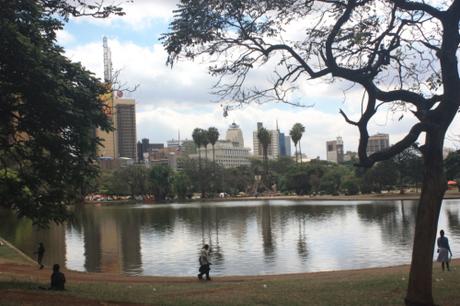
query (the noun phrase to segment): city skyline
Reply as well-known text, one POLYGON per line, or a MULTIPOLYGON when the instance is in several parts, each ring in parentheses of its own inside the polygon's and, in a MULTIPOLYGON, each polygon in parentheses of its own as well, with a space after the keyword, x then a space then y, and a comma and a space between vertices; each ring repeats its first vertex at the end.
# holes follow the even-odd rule
MULTIPOLYGON (((168 30, 168 24, 172 17, 172 11, 178 1, 166 1, 156 0, 122 4, 126 12, 126 16, 109 18, 105 20, 96 20, 89 18, 72 19, 58 35, 58 43, 64 47, 68 56, 74 61, 79 61, 99 78, 103 78, 103 61, 102 38, 106 35, 111 49, 113 68, 120 71, 120 80, 130 86, 141 85, 135 92, 127 94, 127 98, 132 98, 136 100, 137 139, 148 138, 153 142, 163 142, 176 136, 179 129, 184 139, 190 138, 194 127, 206 128, 213 125, 223 132, 234 121, 240 125, 246 142, 251 139, 255 123, 263 120, 268 129, 274 129, 278 119, 280 130, 288 134, 294 123, 299 122, 307 128, 301 140, 302 152, 311 157, 326 159, 325 142, 339 136, 346 140, 344 151, 356 151, 359 137, 357 129, 347 123, 339 113, 339 109, 343 109, 351 119, 355 119, 359 116, 362 91, 355 87, 345 92, 351 85, 345 82, 338 82, 333 85, 324 80, 300 84, 299 89, 292 99, 311 107, 298 108, 280 103, 254 104, 229 112, 228 118, 223 116, 223 109, 215 96, 209 94, 216 79, 209 76, 206 69, 208 64, 205 59, 198 59, 193 62, 181 61, 172 68, 165 65, 167 56, 158 38, 168 30)), ((401 139, 407 132, 414 121, 410 112, 405 111, 403 120, 399 121, 403 111, 394 112, 389 108, 377 115, 375 120, 370 123, 369 134, 386 133, 390 135, 393 143, 401 139)), ((250 85, 264 85, 271 75, 269 67, 253 71, 248 80, 250 85)), ((460 143, 451 141, 457 135, 460 128, 460 120, 457 115, 448 132, 445 147, 460 148, 460 143)), ((295 35, 294 31, 285 35, 295 35)))

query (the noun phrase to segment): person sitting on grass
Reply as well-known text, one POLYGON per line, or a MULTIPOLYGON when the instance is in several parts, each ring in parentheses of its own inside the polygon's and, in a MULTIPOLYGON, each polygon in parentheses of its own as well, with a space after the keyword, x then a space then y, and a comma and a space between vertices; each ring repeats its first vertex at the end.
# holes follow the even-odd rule
POLYGON ((65 277, 63 273, 59 271, 61 269, 60 268, 59 264, 54 264, 53 267, 53 272, 51 276, 51 284, 49 290, 65 290, 65 286, 64 285, 66 281, 65 277))

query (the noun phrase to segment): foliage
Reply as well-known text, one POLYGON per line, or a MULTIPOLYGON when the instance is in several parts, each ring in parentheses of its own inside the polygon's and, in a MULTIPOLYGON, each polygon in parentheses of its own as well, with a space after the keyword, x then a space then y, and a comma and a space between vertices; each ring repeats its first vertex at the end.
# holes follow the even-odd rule
POLYGON ((192 190, 191 186, 192 186, 190 179, 185 173, 181 172, 178 172, 174 174, 173 179, 173 188, 174 194, 176 194, 179 200, 183 200, 187 198, 191 198, 192 194, 192 190))
POLYGON ((212 146, 213 156, 213 162, 215 162, 215 149, 214 147, 219 137, 219 132, 217 128, 213 127, 209 127, 207 131, 209 142, 212 146))
POLYGON ((289 172, 286 176, 286 186, 287 190, 292 190, 298 195, 310 194, 311 189, 311 177, 310 173, 306 171, 305 167, 299 166, 294 166, 289 172))
POLYGON ((65 206, 81 199, 81 194, 90 189, 91 181, 97 174, 97 169, 94 163, 97 140, 93 135, 94 129, 99 127, 106 131, 110 129, 111 125, 104 112, 100 96, 106 92, 106 88, 79 64, 72 63, 63 54, 63 49, 56 44, 56 32, 62 29, 63 23, 54 16, 61 15, 65 19, 70 16, 91 15, 97 17, 105 17, 112 13, 123 14, 120 9, 113 6, 99 7, 86 6, 86 12, 81 11, 83 2, 77 5, 60 1, 40 1, 25 0, 2 2, 2 8, 0 12, 0 35, 2 43, 2 52, 0 52, 0 173, 1 187, 0 206, 16 209, 18 216, 27 216, 40 225, 46 225, 49 221, 62 222, 69 216, 65 206))
POLYGON ((394 157, 393 160, 395 163, 398 171, 399 177, 399 184, 401 187, 405 185, 412 184, 416 185, 422 181, 423 175, 423 160, 421 156, 419 151, 414 147, 410 147, 405 150, 394 157))
POLYGON ((156 201, 160 202, 166 200, 168 196, 171 196, 172 189, 173 173, 171 169, 168 165, 159 165, 151 168, 149 175, 150 185, 151 183, 151 189, 156 201))
POLYGON ((457 151, 449 153, 445 161, 445 165, 446 173, 447 178, 452 180, 455 179, 459 179, 460 177, 460 150, 457 150, 457 151))
POLYGON ((391 190, 397 180, 399 176, 399 171, 396 163, 392 160, 388 160, 377 163, 373 168, 369 169, 366 175, 366 181, 370 183, 373 187, 373 191, 380 193, 383 190, 391 190))
POLYGON ((347 195, 355 195, 359 193, 359 183, 357 178, 352 176, 348 176, 343 179, 341 187, 342 191, 347 195))
POLYGON ((295 147, 295 151, 296 163, 298 160, 298 156, 297 145, 299 142, 299 147, 300 155, 301 156, 300 144, 299 141, 300 141, 305 131, 305 127, 300 123, 295 123, 290 131, 290 135, 293 142, 294 142, 295 147))

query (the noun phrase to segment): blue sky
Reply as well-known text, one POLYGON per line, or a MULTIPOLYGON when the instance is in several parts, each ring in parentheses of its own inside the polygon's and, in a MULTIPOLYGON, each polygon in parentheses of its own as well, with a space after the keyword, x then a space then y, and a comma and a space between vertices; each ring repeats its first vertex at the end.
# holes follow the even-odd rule
MULTIPOLYGON (((58 43, 64 47, 68 56, 74 61, 78 61, 101 78, 103 69, 102 37, 108 37, 112 55, 113 69, 121 69, 120 76, 121 80, 132 86, 139 84, 139 89, 128 95, 136 99, 137 139, 148 138, 153 142, 163 143, 172 138, 176 138, 179 130, 182 138, 190 138, 195 127, 207 128, 214 125, 224 138, 228 126, 234 121, 242 127, 246 147, 252 148, 252 133, 258 121, 263 122, 265 127, 274 130, 277 120, 281 131, 287 134, 294 123, 299 122, 306 126, 306 132, 301 141, 302 151, 312 158, 319 156, 324 160, 326 156, 326 141, 335 139, 338 135, 343 138, 345 150, 356 151, 359 136, 355 128, 345 123, 339 112, 339 108, 343 108, 350 117, 357 119, 359 114, 362 92, 355 89, 344 94, 343 90, 348 86, 345 82, 338 82, 333 85, 326 83, 322 80, 302 83, 298 94, 306 104, 314 104, 313 108, 301 108, 275 103, 252 105, 233 111, 225 118, 216 97, 209 94, 215 81, 206 71, 206 62, 178 62, 173 69, 166 66, 166 54, 158 40, 161 34, 166 32, 177 0, 135 0, 124 5, 126 16, 99 20, 84 18, 72 19, 58 35, 58 43)), ((370 124, 369 133, 389 133, 391 144, 403 137, 414 121, 408 115, 409 120, 398 121, 400 114, 383 109, 370 124)), ((449 138, 453 138, 460 133, 460 121, 457 117, 448 134, 449 138)), ((460 148, 460 143, 447 141, 446 146, 460 148)), ((259 74, 270 76, 270 71, 262 70, 259 74)))

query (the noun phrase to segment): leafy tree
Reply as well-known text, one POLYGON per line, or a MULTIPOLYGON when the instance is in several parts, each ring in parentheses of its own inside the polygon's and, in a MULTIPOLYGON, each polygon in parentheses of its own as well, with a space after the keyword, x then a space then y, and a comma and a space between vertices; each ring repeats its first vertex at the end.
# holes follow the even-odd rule
POLYGON ((355 195, 359 193, 359 187, 358 180, 356 177, 352 176, 348 176, 344 178, 341 187, 343 192, 347 195, 355 195))
POLYGON ((161 202, 166 200, 167 197, 171 195, 172 191, 172 180, 173 174, 171 168, 167 165, 159 165, 154 167, 150 170, 149 177, 150 181, 153 195, 155 196, 155 201, 161 202))
POLYGON ((201 178, 200 171, 198 163, 195 159, 191 159, 187 157, 183 158, 182 157, 180 162, 182 166, 183 172, 189 179, 190 180, 190 184, 189 188, 190 192, 201 192, 201 178))
POLYGON ((16 210, 18 216, 30 217, 37 225, 46 226, 50 221, 63 222, 69 215, 66 205, 81 200, 81 194, 86 191, 88 184, 97 174, 97 168, 94 163, 97 140, 93 135, 94 128, 100 128, 107 131, 111 129, 111 124, 103 111, 103 104, 99 98, 108 91, 101 83, 79 64, 73 63, 63 55, 63 49, 56 44, 56 32, 64 27, 62 22, 71 16, 91 15, 97 17, 105 17, 112 13, 122 14, 121 10, 113 6, 99 7, 88 6, 83 1, 76 6, 74 2, 21 0, 23 1, 2 1, 0 13, 0 34, 2 45, 0 56, 0 186, 0 206, 16 210), (58 14, 64 18, 58 19, 58 14))
POLYGON ((423 134, 425 141, 421 148, 424 164, 424 176, 415 229, 411 268, 405 301, 407 305, 433 305, 432 286, 432 257, 440 208, 447 184, 443 167, 443 145, 446 132, 460 107, 460 82, 458 61, 460 13, 460 0, 443 1, 401 0, 286 0, 236 1, 214 0, 203 1, 181 0, 168 34, 163 35, 164 45, 169 55, 168 63, 172 65, 180 56, 191 58, 208 55, 212 63, 209 67, 210 73, 219 77, 216 93, 237 104, 275 100, 295 104, 287 92, 296 86, 289 86, 305 77, 309 79, 343 79, 363 90, 365 98, 360 116, 356 121, 340 111, 346 122, 356 126, 360 134, 358 152, 360 166, 370 167, 377 162, 389 159, 409 147, 423 134), (373 117, 388 104, 408 110, 407 114, 417 120, 405 136, 388 149, 368 155, 366 151, 369 137, 368 124, 373 117), (248 72, 268 63, 274 70, 274 83, 268 88, 244 87, 248 72), (289 40, 283 37, 288 28, 302 26, 303 38, 298 35, 289 40))
POLYGON ((391 160, 388 160, 377 163, 373 168, 369 170, 366 179, 371 182, 373 186, 373 190, 380 193, 383 190, 391 190, 394 186, 397 181, 399 176, 399 172, 396 164, 391 160))
POLYGON ((448 179, 452 180, 460 178, 460 150, 457 150, 457 151, 449 153, 446 159, 445 158, 445 163, 446 175, 448 179))
POLYGON ((410 147, 405 150, 394 157, 393 159, 396 164, 397 169, 399 174, 399 185, 402 186, 406 184, 413 184, 417 187, 418 183, 422 181, 423 175, 423 160, 420 153, 415 147, 410 147))
POLYGON ((294 191, 298 195, 302 195, 310 193, 311 189, 310 179, 310 175, 304 167, 294 166, 289 172, 286 176, 286 188, 290 191, 294 191))
POLYGON ((339 193, 341 186, 343 177, 348 174, 349 174, 346 168, 336 164, 332 163, 329 165, 325 165, 324 173, 321 178, 320 185, 320 190, 328 194, 333 194, 337 195, 339 193))
POLYGON ((135 165, 131 165, 133 166, 129 166, 121 168, 117 171, 117 175, 119 175, 122 182, 128 186, 129 190, 129 194, 133 197, 137 195, 144 195, 148 193, 148 170, 143 166, 135 165))
POLYGON ((235 195, 241 192, 247 192, 251 188, 254 183, 254 174, 249 166, 241 166, 240 167, 224 169, 223 176, 223 191, 229 194, 235 195))
POLYGON ((119 172, 120 168, 112 171, 101 171, 99 179, 100 183, 98 193, 106 195, 129 195, 130 193, 128 185, 124 181, 122 176, 119 172))
POLYGON ((301 162, 302 162, 302 156, 300 144, 300 141, 305 131, 305 127, 300 123, 295 123, 290 131, 290 135, 295 145, 296 155, 296 163, 298 159, 297 147, 297 143, 299 145, 299 149, 301 162))
POLYGON ((174 174, 173 179, 173 188, 174 192, 180 200, 183 200, 187 198, 190 198, 192 194, 191 188, 190 188, 192 184, 191 183, 190 179, 185 173, 181 172, 178 172, 174 174))

